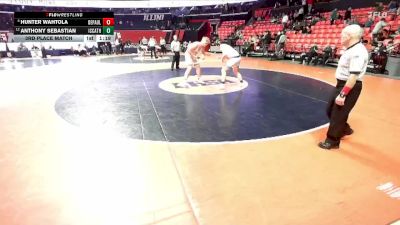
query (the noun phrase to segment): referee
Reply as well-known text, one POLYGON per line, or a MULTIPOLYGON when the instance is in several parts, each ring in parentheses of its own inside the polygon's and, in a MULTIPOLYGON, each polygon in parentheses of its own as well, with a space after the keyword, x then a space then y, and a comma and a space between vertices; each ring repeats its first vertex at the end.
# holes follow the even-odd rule
POLYGON ((362 89, 362 81, 366 71, 369 58, 368 52, 364 45, 360 42, 363 35, 363 29, 358 25, 353 24, 344 28, 341 35, 341 40, 342 44, 346 49, 340 58, 336 72, 337 86, 328 103, 327 114, 330 120, 330 125, 327 133, 327 137, 325 141, 319 143, 319 147, 327 150, 339 148, 341 138, 347 135, 351 135, 353 131, 347 122, 349 114, 355 105, 358 99, 362 89))
POLYGON ((174 54, 172 60, 171 70, 174 70, 174 65, 176 65, 176 69, 179 70, 180 54, 180 50, 181 46, 176 34, 173 37, 173 41, 171 43, 171 50, 173 53, 174 54))

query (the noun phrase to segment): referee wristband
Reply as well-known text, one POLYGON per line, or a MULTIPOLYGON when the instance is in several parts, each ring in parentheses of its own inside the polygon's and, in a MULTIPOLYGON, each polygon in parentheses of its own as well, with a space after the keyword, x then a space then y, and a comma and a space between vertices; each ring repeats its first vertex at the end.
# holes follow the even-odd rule
POLYGON ((346 97, 349 93, 351 90, 351 88, 347 86, 345 86, 340 93, 341 98, 342 97, 346 97))

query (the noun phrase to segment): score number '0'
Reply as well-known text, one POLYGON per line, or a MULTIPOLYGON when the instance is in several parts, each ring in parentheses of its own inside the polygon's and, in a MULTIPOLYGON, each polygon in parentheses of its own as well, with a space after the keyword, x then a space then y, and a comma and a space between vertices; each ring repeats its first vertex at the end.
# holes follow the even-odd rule
POLYGON ((112 26, 104 26, 103 28, 103 32, 101 32, 105 35, 109 35, 114 33, 114 27, 112 26))
POLYGON ((114 26, 114 18, 103 18, 103 26, 114 26))

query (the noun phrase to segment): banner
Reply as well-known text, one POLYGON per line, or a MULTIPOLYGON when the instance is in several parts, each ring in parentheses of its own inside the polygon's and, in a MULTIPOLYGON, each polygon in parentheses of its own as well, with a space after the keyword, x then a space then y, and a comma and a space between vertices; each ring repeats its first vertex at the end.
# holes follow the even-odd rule
POLYGON ((128 20, 132 22, 143 22, 162 21, 172 20, 172 15, 168 13, 163 13, 165 14, 159 13, 147 13, 145 14, 133 14, 135 15, 127 14, 114 14, 115 18, 115 20, 121 21, 125 21, 128 20))
POLYGON ((143 21, 163 21, 164 19, 164 15, 166 14, 145 14, 143 17, 143 21))

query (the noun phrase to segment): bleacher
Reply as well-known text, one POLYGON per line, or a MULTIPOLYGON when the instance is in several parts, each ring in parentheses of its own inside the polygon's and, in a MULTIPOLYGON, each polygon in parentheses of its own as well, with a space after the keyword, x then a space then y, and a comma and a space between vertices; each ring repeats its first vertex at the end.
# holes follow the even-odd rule
MULTIPOLYGON (((297 53, 308 52, 312 45, 316 44, 320 50, 324 49, 328 44, 335 50, 335 56, 339 57, 341 53, 340 50, 342 48, 341 43, 341 35, 342 29, 346 26, 343 21, 337 20, 332 26, 330 21, 320 21, 315 25, 311 27, 312 33, 310 34, 305 34, 297 33, 294 31, 287 31, 287 40, 285 46, 285 51, 288 53, 297 53)), ((364 28, 364 39, 371 40, 370 28, 364 28)))
MULTIPOLYGON (((361 25, 365 25, 368 19, 368 17, 373 16, 374 16, 374 22, 374 26, 380 20, 380 16, 376 16, 372 15, 375 9, 374 7, 366 7, 368 8, 364 8, 352 9, 352 14, 351 12, 352 17, 355 17, 357 22, 361 25)), ((396 19, 396 14, 387 12, 386 22, 388 22, 391 27, 393 31, 398 29, 398 25, 399 25, 397 20, 396 19)), ((321 14, 325 20, 330 21, 330 18, 331 12, 326 12, 321 14)), ((342 10, 337 12, 342 16, 344 16, 345 11, 342 10)))
POLYGON ((221 25, 218 30, 218 34, 221 41, 226 39, 235 32, 237 28, 244 25, 245 24, 245 20, 236 20, 234 21, 225 21, 221 23, 221 25))
POLYGON ((243 39, 239 40, 237 40, 236 45, 241 46, 244 44, 245 40, 247 40, 253 36, 255 35, 260 36, 261 34, 262 36, 265 31, 270 31, 272 35, 276 35, 279 31, 280 32, 284 30, 284 28, 282 24, 272 24, 271 22, 267 21, 255 21, 254 24, 246 26, 242 31, 243 35, 243 39))
POLYGON ((284 30, 284 28, 282 24, 272 24, 271 22, 267 21, 256 21, 253 27, 247 27, 244 29, 248 28, 249 31, 253 30, 256 35, 262 35, 265 31, 269 31, 273 34, 276 34, 284 30))
POLYGON ((328 45, 330 45, 334 50, 337 49, 341 49, 341 46, 340 33, 333 33, 329 34, 288 34, 288 38, 287 41, 285 45, 285 51, 290 54, 292 53, 296 54, 300 54, 308 51, 315 43, 321 51, 323 49, 328 45), (327 35, 327 37, 324 36, 327 35))
MULTIPOLYGON (((285 45, 285 52, 293 57, 297 55, 308 52, 312 46, 316 44, 318 48, 318 53, 322 54, 323 49, 328 45, 332 47, 334 55, 334 60, 332 65, 335 65, 336 60, 340 57, 344 50, 341 44, 341 33, 343 28, 347 25, 341 20, 336 20, 332 26, 331 24, 330 17, 330 13, 324 13, 325 21, 319 21, 316 25, 311 27, 312 33, 310 34, 303 34, 292 31, 287 32, 288 39, 285 45)), ((373 29, 380 20, 382 14, 374 15, 374 8, 368 7, 370 8, 352 9, 352 17, 355 17, 357 22, 363 27, 370 17, 373 19, 373 23, 371 27, 364 27, 364 33, 363 40, 368 42, 367 46, 368 51, 372 51, 375 47, 371 46, 372 40, 372 35, 371 33, 373 29)), ((392 32, 398 31, 400 24, 400 17, 398 17, 393 13, 384 12, 383 14, 388 24, 389 25, 383 28, 392 32)), ((394 36, 394 44, 400 43, 400 35, 394 36)), ((386 47, 392 39, 385 39, 383 43, 386 47)), ((368 67, 374 69, 376 65, 372 64, 368 67)), ((396 51, 400 48, 397 46, 396 51)), ((338 13, 344 13, 343 11, 338 13)))
MULTIPOLYGON (((294 58, 298 58, 303 54, 308 52, 313 45, 317 45, 318 49, 318 53, 322 55, 325 48, 329 45, 333 50, 333 57, 332 66, 339 58, 344 50, 341 43, 341 33, 344 27, 347 26, 347 22, 343 20, 345 14, 345 10, 341 10, 337 12, 343 19, 335 20, 332 25, 330 18, 332 12, 328 12, 322 13, 322 20, 311 26, 311 34, 304 34, 300 31, 289 30, 285 30, 287 37, 284 49, 287 57, 294 58)), ((371 27, 365 27, 364 30, 363 40, 369 41, 366 46, 369 51, 373 51, 372 40, 372 35, 371 33, 373 29, 383 16, 388 24, 388 26, 384 28, 392 33, 399 31, 400 25, 400 17, 393 13, 385 11, 379 13, 375 12, 375 7, 352 9, 352 19, 363 27, 370 17, 373 19, 371 27)), ((254 13, 255 18, 260 18, 263 20, 251 22, 241 30, 243 38, 236 41, 236 46, 243 46, 245 42, 249 41, 251 37, 256 36, 259 38, 263 35, 264 31, 270 31, 273 38, 279 32, 284 30, 284 26, 279 22, 275 23, 269 22, 268 13, 269 9, 257 9, 254 13)), ((229 22, 225 22, 228 26, 219 32, 222 41, 224 39, 236 30, 229 22)), ((254 51, 246 54, 253 56, 265 55, 257 51, 263 50, 261 42, 258 42, 258 47, 254 46, 254 51)), ((267 49, 270 52, 275 52, 276 45, 274 39, 267 49)), ((394 44, 400 43, 400 35, 394 36, 394 44)), ((386 47, 391 39, 387 39, 382 42, 386 47)), ((307 19, 308 24, 311 19, 307 19)))

